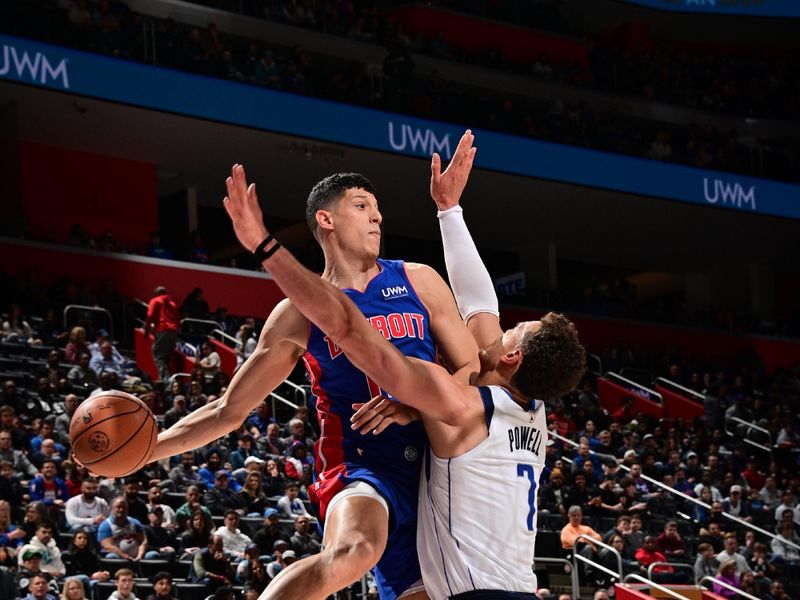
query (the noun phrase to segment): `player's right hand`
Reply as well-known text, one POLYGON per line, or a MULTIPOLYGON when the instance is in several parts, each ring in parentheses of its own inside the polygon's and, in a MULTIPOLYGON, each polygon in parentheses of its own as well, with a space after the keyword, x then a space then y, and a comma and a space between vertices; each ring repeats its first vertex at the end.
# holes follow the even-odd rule
POLYGON ((392 424, 405 425, 421 418, 419 412, 415 409, 399 403, 391 401, 381 396, 376 396, 366 403, 353 403, 352 408, 356 411, 351 418, 351 429, 357 430, 363 435, 370 433, 377 435, 381 433, 392 424))
POLYGON ((232 222, 236 235, 242 246, 250 252, 254 251, 261 242, 267 237, 268 233, 264 223, 255 188, 255 184, 248 185, 243 165, 237 164, 232 167, 231 175, 226 181, 228 195, 223 199, 224 206, 232 222))
POLYGON ((430 193, 439 210, 446 210, 458 204, 469 177, 477 148, 473 147, 474 134, 468 129, 463 135, 446 170, 442 174, 441 167, 441 158, 437 152, 432 155, 430 193))

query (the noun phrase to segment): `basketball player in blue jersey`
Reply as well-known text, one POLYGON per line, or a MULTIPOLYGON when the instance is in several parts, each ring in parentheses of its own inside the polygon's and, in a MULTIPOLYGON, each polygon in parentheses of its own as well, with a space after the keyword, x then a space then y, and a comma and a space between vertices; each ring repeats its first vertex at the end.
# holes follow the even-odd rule
MULTIPOLYGON (((298 562, 268 586, 264 599, 320 600, 358 579, 373 566, 382 600, 419 600, 427 597, 421 589, 421 575, 416 553, 416 510, 420 467, 427 443, 421 423, 402 420, 382 436, 366 438, 349 427, 354 403, 365 403, 381 390, 350 362, 336 343, 310 324, 289 299, 275 307, 262 330, 257 349, 235 375, 225 395, 190 414, 161 435, 152 461, 210 443, 238 427, 258 403, 288 376, 298 359, 304 359, 312 377, 313 393, 317 396, 321 435, 315 448, 317 477, 309 491, 324 527, 324 550, 319 554, 298 562)), ((425 361, 433 361, 437 349, 450 368, 477 369, 477 345, 461 319, 448 287, 435 271, 425 266, 378 259, 381 235, 381 217, 371 183, 359 174, 338 174, 319 182, 310 193, 307 209, 308 222, 323 249, 326 261, 323 278, 349 295, 362 311, 362 319, 403 353, 425 361)), ((237 184, 246 186, 243 168, 236 166, 232 172, 237 184)), ((271 252, 269 244, 250 248, 263 257, 271 252)))
MULTIPOLYGON (((540 321, 522 323, 503 333, 496 312, 481 305, 489 294, 479 288, 461 295, 469 317, 468 327, 485 346, 480 353, 480 371, 450 375, 443 367, 404 356, 365 320, 354 303, 338 289, 306 270, 267 233, 253 188, 248 188, 241 172, 236 171, 229 183, 225 205, 241 244, 252 251, 267 239, 267 256, 262 263, 297 309, 323 330, 331 342, 389 394, 420 411, 432 446, 422 476, 418 544, 427 592, 433 600, 535 599, 536 579, 532 571, 535 525, 536 484, 544 464, 546 426, 542 404, 531 399, 553 399, 573 389, 583 374, 585 355, 573 325, 562 316, 550 313, 540 321), (476 517, 487 512, 503 516, 496 520, 476 517), (475 298, 475 310, 468 309, 475 298)), ((451 215, 466 181, 464 176, 462 185, 452 185, 443 201, 451 215)), ((475 151, 469 149, 453 157, 468 174, 475 151)), ((440 178, 438 159, 434 157, 434 179, 440 178)), ((483 268, 479 258, 467 268, 483 268)), ((466 146, 471 147, 471 135, 468 131, 466 146)), ((369 408, 365 418, 370 419, 373 409, 369 408)))

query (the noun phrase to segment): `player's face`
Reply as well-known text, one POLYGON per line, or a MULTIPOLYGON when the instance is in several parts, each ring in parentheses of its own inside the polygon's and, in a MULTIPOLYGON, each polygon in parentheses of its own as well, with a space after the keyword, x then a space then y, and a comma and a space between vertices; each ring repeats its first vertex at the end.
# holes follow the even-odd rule
POLYGON ((374 195, 362 189, 349 189, 344 193, 343 197, 334 204, 330 212, 337 242, 343 249, 352 252, 363 252, 372 257, 377 258, 380 249, 382 216, 378 208, 378 204, 374 195))

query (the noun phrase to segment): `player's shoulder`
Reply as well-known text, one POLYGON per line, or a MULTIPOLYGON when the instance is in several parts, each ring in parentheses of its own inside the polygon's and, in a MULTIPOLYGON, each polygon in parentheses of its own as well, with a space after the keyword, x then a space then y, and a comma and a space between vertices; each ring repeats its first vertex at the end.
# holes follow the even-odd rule
POLYGON ((446 284, 440 274, 432 267, 424 263, 406 262, 404 264, 406 273, 410 281, 414 287, 424 290, 429 288, 434 289, 442 289, 446 284))

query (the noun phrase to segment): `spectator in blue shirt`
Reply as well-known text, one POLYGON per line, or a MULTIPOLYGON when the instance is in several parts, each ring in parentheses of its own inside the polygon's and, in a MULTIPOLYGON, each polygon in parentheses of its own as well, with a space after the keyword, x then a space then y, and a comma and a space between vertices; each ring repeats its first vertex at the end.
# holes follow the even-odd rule
POLYGON ((66 484, 63 479, 57 477, 57 465, 55 461, 47 459, 42 462, 41 474, 36 476, 29 484, 29 495, 31 501, 40 501, 49 506, 55 506, 60 507, 64 505, 69 496, 66 484))

